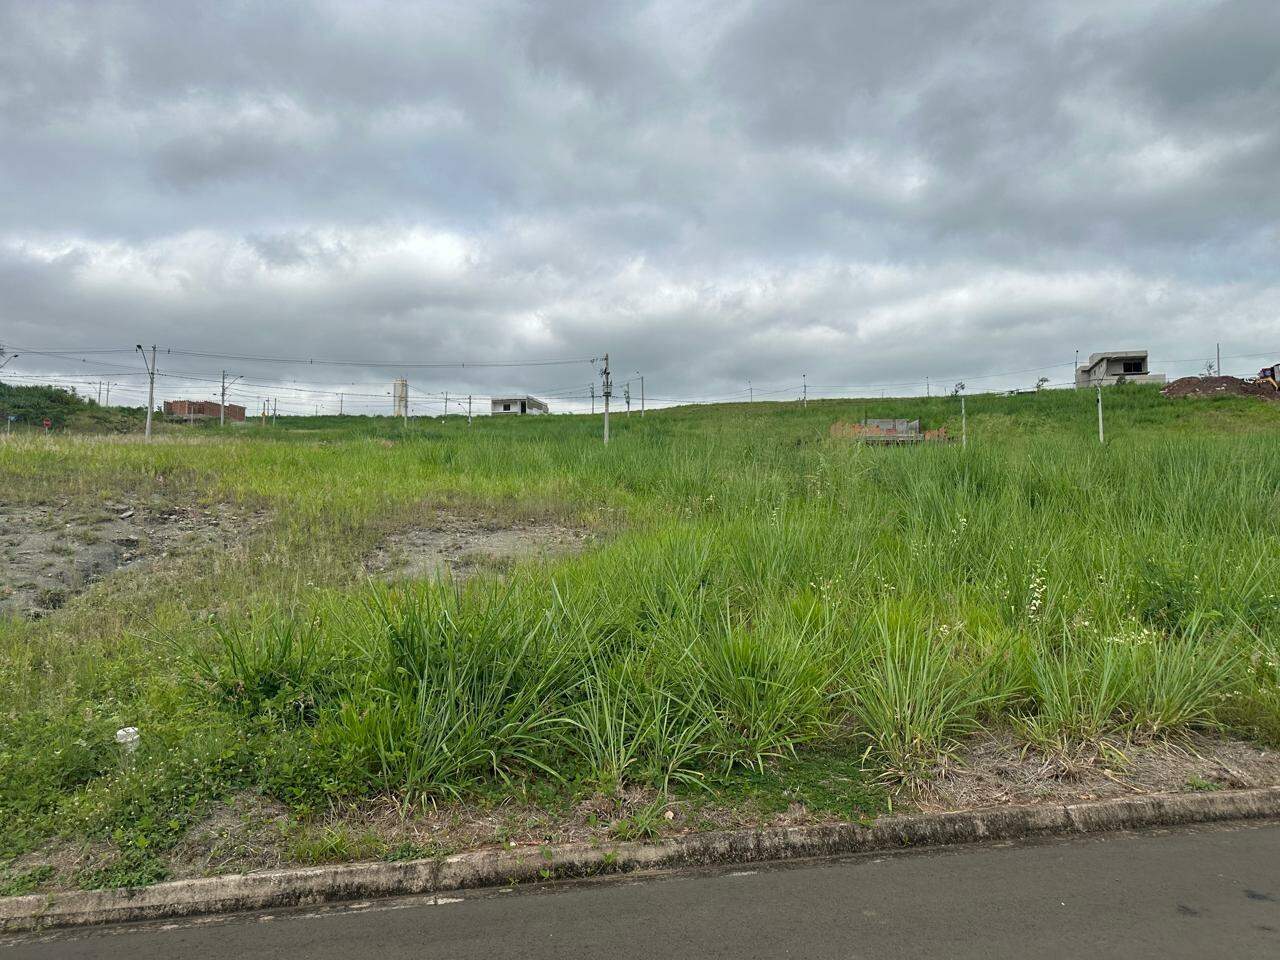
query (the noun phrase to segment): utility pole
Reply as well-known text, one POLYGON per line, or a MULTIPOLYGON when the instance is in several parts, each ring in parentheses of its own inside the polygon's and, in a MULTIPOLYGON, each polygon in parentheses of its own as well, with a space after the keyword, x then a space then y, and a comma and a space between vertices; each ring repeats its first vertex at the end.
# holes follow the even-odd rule
POLYGON ((272 410, 271 414, 272 426, 276 426, 278 410, 278 398, 273 398, 272 403, 272 410))
POLYGON ((448 394, 447 389, 444 393, 443 416, 447 418, 448 414, 448 394))
POLYGON ((156 371, 156 346, 152 345, 150 349, 151 353, 150 362, 148 363, 146 352, 140 343, 135 348, 141 353, 149 375, 149 385, 148 402, 145 425, 145 439, 150 440, 152 433, 152 421, 154 405, 154 391, 156 371))
POLYGON ((110 390, 113 385, 109 380, 105 384, 105 402, 108 407, 110 404, 109 400, 110 390))
POLYGON ((754 402, 753 387, 752 383, 749 379, 748 383, 749 395, 749 402, 754 402))
POLYGON ((472 395, 468 395, 467 408, 467 418, 468 426, 472 426, 472 395))
POLYGON ((926 396, 931 398, 931 388, 930 381, 928 376, 926 376, 926 396))
POLYGON ((960 397, 962 424, 962 448, 967 447, 967 423, 965 405, 965 399, 963 395, 960 397))
POLYGON ((802 405, 804 409, 807 409, 807 374, 802 374, 802 405))
MULTIPOLYGON (((221 376, 221 392, 220 415, 220 427, 225 426, 225 411, 227 390, 228 384, 225 370, 223 370, 221 376)), ((231 384, 233 384, 242 377, 237 376, 232 379, 231 384)))
POLYGON ((609 357, 607 353, 604 356, 603 381, 602 389, 603 397, 603 441, 606 446, 609 442, 609 402, 611 394, 611 383, 609 365, 609 357))
POLYGON ((644 375, 640 375, 640 391, 641 413, 642 419, 645 415, 645 379, 644 375))
POLYGON ((595 411, 595 404, 596 394, 594 381, 590 384, 591 410, 591 414, 594 415, 595 411))
POLYGON ((630 381, 624 382, 624 399, 626 411, 626 416, 629 418, 631 397, 630 396, 630 381))
POLYGON ((339 416, 343 416, 343 394, 341 391, 339 394, 339 416))
POLYGON ((1103 413, 1102 392, 1100 383, 1096 388, 1096 396, 1098 423, 1098 434, 1100 444, 1105 444, 1104 429, 1103 413))
POLYGON ((1222 376, 1221 358, 1220 341, 1216 345, 1216 364, 1215 371, 1216 375, 1220 377, 1222 376))

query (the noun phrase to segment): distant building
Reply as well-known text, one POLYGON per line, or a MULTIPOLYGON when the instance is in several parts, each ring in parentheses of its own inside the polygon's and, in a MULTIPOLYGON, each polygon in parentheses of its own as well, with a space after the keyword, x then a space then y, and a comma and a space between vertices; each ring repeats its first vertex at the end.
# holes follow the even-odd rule
POLYGON ((1076 370, 1076 387, 1110 386, 1122 381, 1137 383, 1166 383, 1165 374, 1152 374, 1148 368, 1148 351, 1113 351, 1091 354, 1087 363, 1076 370))
POLYGON ((515 396, 513 397, 492 397, 491 402, 491 414, 496 415, 537 415, 550 413, 546 403, 531 396, 515 396))
MULTIPOLYGON (((198 421, 213 419, 220 419, 221 408, 219 403, 212 401, 177 400, 164 402, 163 411, 166 418, 177 420, 198 421)), ((225 420, 235 422, 244 422, 246 410, 242 405, 226 404, 225 420)))

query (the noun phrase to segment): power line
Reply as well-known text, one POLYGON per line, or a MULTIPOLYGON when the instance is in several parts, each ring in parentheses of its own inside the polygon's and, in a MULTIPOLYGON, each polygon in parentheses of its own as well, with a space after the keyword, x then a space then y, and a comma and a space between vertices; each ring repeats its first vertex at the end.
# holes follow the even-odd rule
POLYGON ((495 368, 570 365, 596 362, 596 358, 481 361, 405 361, 401 359, 385 361, 319 359, 315 358, 290 358, 244 355, 235 355, 186 350, 178 348, 167 348, 165 352, 173 355, 250 362, 389 368, 495 368))

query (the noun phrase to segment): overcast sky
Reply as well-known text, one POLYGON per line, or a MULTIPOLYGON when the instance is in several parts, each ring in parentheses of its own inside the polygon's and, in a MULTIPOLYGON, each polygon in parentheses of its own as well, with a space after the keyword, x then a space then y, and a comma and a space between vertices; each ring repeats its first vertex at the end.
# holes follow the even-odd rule
MULTIPOLYGON (((1069 379, 1074 353, 1144 346, 1168 374, 1196 373, 1220 340, 1228 372, 1252 374, 1280 344, 1280 2, 1184 0, 813 2, 505 3, 73 2, 0 0, 0 345, 14 349, 130 348, 139 342, 203 353, 403 361, 612 358, 617 380, 641 370, 650 398, 709 398, 747 390, 793 397, 804 374, 816 393, 913 393, 964 378, 971 390, 1069 379)), ((378 396, 401 371, 422 391, 586 391, 592 365, 475 369, 301 367, 162 354, 162 371, 216 376, 224 366, 253 384, 294 380, 294 391, 236 387, 310 403, 306 385, 378 396)), ((25 354, 4 373, 104 375, 141 369, 129 354, 86 355, 92 363, 25 354)), ((162 396, 189 387, 169 379, 162 396)))

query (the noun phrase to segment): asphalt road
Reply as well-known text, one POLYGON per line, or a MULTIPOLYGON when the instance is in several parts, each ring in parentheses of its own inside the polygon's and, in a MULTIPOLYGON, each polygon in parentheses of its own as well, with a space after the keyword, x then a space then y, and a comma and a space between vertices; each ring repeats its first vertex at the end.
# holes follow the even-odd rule
POLYGON ((1093 837, 1046 843, 978 846, 713 873, 689 874, 469 894, 458 898, 410 898, 350 907, 64 932, 7 941, 0 958, 82 958, 233 958, 398 960, 436 958, 742 958, 769 957, 835 958, 962 957, 989 958, 1111 957, 1280 958, 1280 824, 1251 824, 1093 837))

